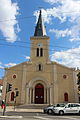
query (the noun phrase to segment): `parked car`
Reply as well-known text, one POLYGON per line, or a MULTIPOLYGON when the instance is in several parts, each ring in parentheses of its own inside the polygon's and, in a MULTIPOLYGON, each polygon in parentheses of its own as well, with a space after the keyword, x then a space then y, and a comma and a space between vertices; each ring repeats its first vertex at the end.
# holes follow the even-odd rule
POLYGON ((46 107, 43 109, 44 114, 45 113, 52 114, 53 112, 53 107, 54 109, 55 105, 50 105, 46 107))
POLYGON ((62 114, 67 114, 71 113, 72 114, 79 113, 80 115, 80 104, 78 103, 68 103, 64 104, 58 104, 53 108, 53 112, 57 114, 64 115, 62 114))

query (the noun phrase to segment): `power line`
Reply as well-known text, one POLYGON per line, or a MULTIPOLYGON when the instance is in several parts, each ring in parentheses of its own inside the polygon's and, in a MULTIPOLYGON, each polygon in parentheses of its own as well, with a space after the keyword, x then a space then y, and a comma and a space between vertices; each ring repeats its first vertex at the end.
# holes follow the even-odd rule
MULTIPOLYGON (((36 46, 36 44, 28 42, 22 41, 16 41, 14 42, 22 43, 26 44, 26 43, 31 45, 31 44, 36 46)), ((69 47, 61 46, 55 45, 57 46, 49 45, 51 47, 57 47, 62 48, 71 49, 69 47)), ((0 41, 4 41, 5 39, 4 38, 0 38, 0 41)), ((44 46, 47 46, 47 44, 44 44, 44 46)))
MULTIPOLYGON (((10 46, 17 47, 27 48, 31 48, 31 47, 26 45, 27 46, 21 45, 14 45, 8 44, 0 43, 0 45, 10 46)), ((26 44, 26 43, 30 45, 34 45, 32 48, 32 49, 36 49, 36 45, 38 45, 33 43, 22 41, 17 41, 15 42, 22 43, 26 44)), ((76 48, 71 48, 63 46, 55 45, 57 46, 49 45, 50 47, 57 48, 63 48, 70 49, 74 49, 76 48)), ((77 54, 72 52, 67 51, 67 54, 69 52, 70 53, 77 54)), ((54 51, 56 50, 49 49, 49 52, 50 51, 54 51)), ((0 39, 0 41, 3 41, 5 39, 0 39)), ((44 46, 47 46, 47 44, 44 44, 44 46)), ((48 49, 43 48, 45 49, 43 50, 48 50, 48 49)))
MULTIPOLYGON (((31 47, 24 46, 20 46, 18 45, 18 47, 29 48, 31 47)), ((13 47, 12 46, 16 47, 17 45, 7 45, 9 46, 13 47)), ((32 48, 35 49, 37 48, 32 48)), ((4 45, 3 43, 2 45, 4 45)), ((5 45, 6 45, 6 44, 5 43, 5 45)), ((46 50, 47 50, 47 49, 46 48, 46 50)), ((52 49, 52 51, 53 51, 53 50, 52 49)), ((69 51, 69 53, 70 53, 70 52, 69 51)), ((74 54, 74 53, 73 52, 73 54, 74 54)), ((35 57, 36 57, 36 56, 35 55, 35 57)), ((33 61, 33 60, 32 59, 32 61, 33 61)))
MULTIPOLYGON (((29 47, 29 49, 32 48, 28 46, 17 45, 13 45, 0 43, 1 46, 5 46, 12 47, 19 47, 28 49, 29 47)), ((54 52, 61 52, 59 51, 48 49, 43 48, 44 50, 48 50, 54 52)), ((78 53, 75 53, 71 51, 72 52, 68 51, 65 51, 67 53, 76 54, 78 53)), ((32 47, 33 48, 31 49, 36 49, 36 47, 32 47)), ((58 46, 57 46, 57 47, 61 48, 58 46)), ((63 52, 64 52, 64 51, 60 51, 63 52)))
MULTIPOLYGON (((33 66, 34 67, 34 66, 30 65, 30 66, 27 66, 27 70, 24 70, 24 69, 15 69, 15 68, 13 68, 11 69, 11 67, 9 67, 10 69, 8 69, 8 71, 14 71, 17 72, 18 71, 18 72, 21 72, 21 71, 26 71, 27 73, 35 73, 35 72, 40 74, 48 73, 49 75, 50 73, 54 73, 54 74, 61 74, 62 75, 62 74, 66 74, 66 75, 73 75, 73 73, 67 73, 67 72, 64 73, 64 72, 55 72, 51 70, 50 71, 46 71, 46 69, 43 70, 43 71, 37 71, 37 69, 36 70, 31 71, 33 66), (31 70, 30 70, 31 69, 31 70)), ((35 65, 35 68, 34 69, 37 68, 39 66, 35 65)), ((35 57, 31 61, 35 60, 35 57)), ((55 63, 53 61, 50 62, 55 63)), ((15 67, 15 66, 12 66, 12 67, 15 67)), ((28 60, 27 62, 29 62, 28 60)), ((69 67, 67 67, 68 69, 69 67)), ((0 68, 1 70, 2 68, 0 68)), ((29 64, 26 64, 29 65, 29 64)), ((13 73, 16 74, 16 73, 13 73)), ((23 62, 24 63, 24 62, 23 62)), ((21 63, 20 64, 21 64, 21 63)), ((19 65, 19 64, 18 64, 19 65)), ((44 65, 44 64, 43 65, 44 65)), ((61 64, 60 64, 61 65, 61 64)), ((17 66, 17 65, 16 65, 17 66)), ((66 67, 66 66, 65 67, 66 67)), ((70 68, 71 69, 71 68, 70 68)))
MULTIPOLYGON (((28 69, 31 69, 32 70, 32 68, 33 66, 32 65, 31 66, 27 66, 27 70, 23 70, 23 69, 22 70, 20 69, 17 70, 14 68, 14 70, 11 70, 11 69, 7 69, 11 71, 26 71, 26 72, 39 72, 39 71, 30 71, 28 69)), ((50 60, 51 63, 53 64, 55 62, 50 60)), ((47 73, 54 73, 50 71, 51 72, 47 71, 47 73)), ((30 60, 33 61, 35 60, 35 57, 33 59, 30 60)), ((35 67, 38 67, 36 64, 35 67)), ((46 71, 42 71, 43 72, 45 73, 46 71)), ((26 61, 26 62, 30 62, 30 61, 26 61)), ((68 68, 70 67, 64 66, 68 68)), ((21 63, 17 64, 20 65, 21 63)), ((12 67, 15 67, 15 66, 12 66, 12 67)), ((28 65, 30 65, 29 63, 28 65)), ((11 67, 8 67, 11 68, 11 67)), ((60 72, 59 73, 60 74, 60 72)), ((68 74, 66 73, 66 74, 68 74)), ((46 62, 46 61, 45 61, 46 62)), ((23 62, 24 63, 24 62, 23 62)), ((44 64, 43 64, 44 65, 44 64)), ((60 64, 61 65, 61 64, 60 64)), ((16 65, 17 66, 17 65, 16 65)), ((36 70, 37 70, 37 69, 36 70)), ((41 72, 41 71, 40 71, 41 72)), ((62 74, 62 73, 61 73, 62 74)), ((72 74, 72 73, 71 74, 72 74)))
MULTIPOLYGON (((31 59, 29 60, 31 61, 25 61, 27 62, 34 61, 36 56, 35 56, 31 59)), ((28 65, 27 70, 28 68, 29 67, 29 69, 33 67, 31 66, 29 66, 28 65)), ((52 61, 50 60, 51 63, 54 63, 56 61, 52 61)), ((70 67, 64 66, 68 68, 70 67)), ((21 64, 20 62, 18 65, 21 64)), ((23 61, 22 63, 24 63, 23 61)), ((62 65, 61 63, 60 65, 62 65)), ((12 67, 14 67, 13 65, 12 67)), ((40 58, 40 57, 39 56, 39 58, 40 58)), ((38 60, 38 62, 39 62, 39 61, 38 60)), ((46 61, 45 60, 45 62, 46 62, 46 61)), ((10 68, 10 67, 9 66, 9 68, 10 68)))
MULTIPOLYGON (((37 17, 35 16, 26 16, 24 17, 20 17, 8 19, 0 20, 0 22, 6 22, 14 20, 22 20, 32 18, 37 17)), ((57 14, 69 13, 80 13, 80 11, 76 11, 68 12, 64 12, 60 11, 62 12, 57 14)), ((46 18, 44 14, 44 17, 42 14, 43 18, 46 18)), ((49 16, 49 15, 48 14, 48 16, 49 16)), ((53 16, 52 15, 52 17, 53 17, 53 16)))
POLYGON ((27 19, 35 17, 36 16, 29 16, 27 17, 23 17, 12 19, 14 18, 10 19, 0 20, 0 22, 8 22, 14 20, 20 20, 27 19))
MULTIPOLYGON (((28 48, 31 48, 29 47, 20 45, 16 45, 4 44, 0 44, 1 45, 11 46, 12 48, 12 46, 17 47, 15 46, 19 47, 28 48)), ((76 54, 76 53, 69 52, 69 53, 76 54)), ((37 49, 33 47, 32 49, 37 49)), ((47 50, 49 49, 44 49, 47 50)), ((50 50, 53 51, 55 50, 50 50)), ((20 42, 19 40, 18 42, 20 42)), ((25 43, 26 43, 26 42, 25 41, 25 43)), ((30 44, 30 43, 29 42, 29 44, 30 44)), ((36 57, 36 56, 35 55, 35 57, 36 57)))

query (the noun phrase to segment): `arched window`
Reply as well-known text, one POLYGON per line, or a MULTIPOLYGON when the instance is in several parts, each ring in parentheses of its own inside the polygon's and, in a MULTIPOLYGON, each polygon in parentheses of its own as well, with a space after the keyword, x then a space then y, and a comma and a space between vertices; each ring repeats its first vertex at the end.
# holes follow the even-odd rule
POLYGON ((43 54, 43 48, 40 48, 40 55, 42 58, 43 54))
POLYGON ((36 54, 38 58, 39 56, 39 48, 37 48, 37 53, 36 54))
POLYGON ((36 55, 38 57, 42 57, 43 55, 43 48, 37 48, 36 55))
POLYGON ((64 93, 64 101, 67 102, 68 102, 68 93, 64 93))
POLYGON ((14 92, 11 92, 11 101, 14 101, 14 92))
POLYGON ((43 70, 42 69, 42 67, 40 63, 39 65, 38 68, 39 66, 39 71, 43 70))
POLYGON ((43 66, 40 62, 38 65, 37 63, 36 70, 38 71, 42 71, 43 70, 43 66))

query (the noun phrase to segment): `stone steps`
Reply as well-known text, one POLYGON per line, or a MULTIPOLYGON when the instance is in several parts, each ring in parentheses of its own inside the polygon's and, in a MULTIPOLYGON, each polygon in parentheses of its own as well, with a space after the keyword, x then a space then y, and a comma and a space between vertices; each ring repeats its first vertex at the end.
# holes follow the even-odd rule
POLYGON ((15 107, 18 109, 42 109, 47 106, 49 105, 47 104, 31 104, 27 105, 21 105, 15 107))

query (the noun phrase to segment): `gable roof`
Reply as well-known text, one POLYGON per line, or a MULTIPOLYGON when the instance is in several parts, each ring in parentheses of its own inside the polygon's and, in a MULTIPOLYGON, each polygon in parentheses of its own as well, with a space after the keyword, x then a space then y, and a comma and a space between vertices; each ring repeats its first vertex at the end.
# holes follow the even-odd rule
POLYGON ((0 85, 4 86, 3 85, 3 80, 0 79, 0 85))

